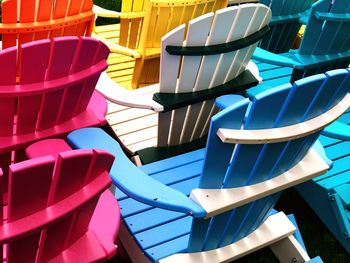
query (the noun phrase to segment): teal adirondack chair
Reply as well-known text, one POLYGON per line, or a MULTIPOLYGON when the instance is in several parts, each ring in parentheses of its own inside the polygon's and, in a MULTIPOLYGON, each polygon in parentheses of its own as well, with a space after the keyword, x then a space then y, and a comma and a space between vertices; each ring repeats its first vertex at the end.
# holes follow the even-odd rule
MULTIPOLYGON (((339 120, 326 128, 323 132, 323 136, 320 137, 320 141, 325 149, 325 153, 332 162, 332 168, 325 174, 301 185, 297 188, 300 193, 314 211, 349 253, 350 253, 350 174, 349 170, 350 156, 350 125, 350 112, 349 110, 341 116, 339 120)), ((348 78, 345 85, 350 86, 350 78, 348 78)))
POLYGON ((293 72, 291 78, 291 83, 296 80, 311 75, 327 71, 328 70, 348 67, 350 60, 350 1, 346 0, 320 0, 313 5, 310 14, 300 48, 295 51, 291 51, 278 55, 259 48, 255 52, 253 57, 260 61, 286 67, 293 67, 293 72))
POLYGON ((343 78, 349 78, 350 72, 343 70, 336 70, 297 81, 293 85, 286 84, 258 95, 253 102, 244 99, 224 109, 212 118, 206 148, 180 155, 143 166, 137 167, 126 158, 118 144, 101 130, 93 128, 80 129, 69 134, 68 141, 75 148, 101 148, 112 152, 116 158, 110 173, 113 183, 117 186, 116 197, 120 205, 123 222, 119 237, 134 262, 219 262, 232 260, 266 245, 270 245, 282 262, 291 262, 294 256, 298 263, 309 260, 308 255, 293 247, 289 248, 287 253, 283 244, 290 244, 296 242, 291 235, 295 229, 280 213, 270 216, 270 211, 279 197, 281 190, 312 178, 325 172, 329 167, 312 147, 322 129, 342 114, 350 106, 349 86, 339 84, 343 78))
POLYGON ((267 35, 263 38, 259 45, 259 47, 265 50, 275 53, 279 53, 288 52, 292 45, 301 26, 299 19, 303 17, 307 16, 310 11, 311 6, 315 0, 262 0, 259 2, 271 8, 272 14, 272 18, 269 24, 271 29, 267 35))

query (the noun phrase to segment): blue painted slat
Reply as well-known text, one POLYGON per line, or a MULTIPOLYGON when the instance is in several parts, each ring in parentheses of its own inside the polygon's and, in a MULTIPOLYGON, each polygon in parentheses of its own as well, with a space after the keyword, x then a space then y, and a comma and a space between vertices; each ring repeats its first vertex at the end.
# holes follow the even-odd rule
POLYGON ((146 174, 150 175, 154 173, 158 173, 164 170, 169 170, 182 165, 185 164, 189 163, 189 159, 193 162, 204 159, 205 152, 202 148, 198 150, 194 151, 170 158, 165 159, 157 162, 141 166, 140 169, 146 173, 146 174))
POLYGON ((128 228, 132 234, 136 234, 137 233, 156 226, 173 221, 186 216, 185 214, 178 212, 171 211, 157 208, 153 208, 153 209, 127 217, 124 220, 127 225, 128 225, 128 228))
POLYGON ((203 167, 203 171, 199 187, 202 188, 221 188, 221 187, 228 163, 229 163, 231 154, 233 150, 234 146, 233 144, 223 144, 219 138, 217 137, 216 133, 219 128, 225 128, 238 129, 240 128, 245 115, 245 113, 249 103, 247 99, 241 101, 234 105, 230 107, 225 109, 214 116, 212 118, 208 136, 208 140, 206 152, 206 159, 203 167), (216 154, 220 151, 220 155, 216 154))
POLYGON ((349 154, 349 152, 350 142, 346 141, 343 142, 330 147, 326 148, 326 153, 328 157, 329 158, 333 160, 340 158, 349 154))
POLYGON ((324 74, 320 74, 308 78, 299 80, 294 82, 292 91, 291 92, 284 107, 285 107, 281 112, 278 122, 280 127, 300 122, 302 119, 310 104, 317 93, 320 87, 326 78, 324 74))
MULTIPOLYGON (((276 79, 281 77, 282 76, 290 76, 292 73, 292 69, 287 67, 281 67, 274 70, 266 71, 260 73, 260 75, 263 79, 265 81, 271 79, 276 79)), ((286 83, 285 81, 283 84, 286 83)))
POLYGON ((189 253, 202 251, 204 242, 211 219, 200 219, 194 218, 192 223, 189 240, 188 247, 188 251, 189 253))
POLYGON ((321 36, 322 31, 323 21, 316 19, 315 15, 313 14, 317 11, 327 12, 329 9, 332 2, 332 0, 326 0, 322 1, 319 1, 313 5, 308 22, 307 26, 306 26, 303 38, 299 49, 299 53, 302 54, 313 54, 315 46, 315 44, 317 44, 320 34, 321 36))
POLYGON ((180 219, 148 230, 134 235, 134 237, 137 242, 143 250, 161 244, 165 242, 179 237, 184 235, 189 234, 192 221, 192 217, 188 216, 180 219))
POLYGON ((289 82, 291 75, 289 75, 287 76, 278 78, 264 81, 260 84, 255 87, 251 88, 246 91, 246 95, 251 99, 254 99, 255 96, 260 93, 268 90, 274 87, 282 85, 289 82))
POLYGON ((330 177, 338 177, 338 173, 339 174, 349 171, 350 169, 349 165, 350 161, 350 156, 346 156, 346 157, 341 158, 333 162, 333 167, 326 173, 313 179, 316 182, 323 180, 330 177))
POLYGON ((235 209, 234 211, 230 211, 223 213, 220 214, 212 218, 209 226, 206 239, 204 240, 203 247, 204 250, 209 250, 217 248, 225 228, 230 220, 230 217, 235 213, 235 209))
POLYGON ((348 169, 346 172, 340 173, 335 176, 331 176, 323 180, 318 181, 319 184, 326 189, 326 190, 331 191, 336 187, 340 186, 344 184, 348 184, 350 179, 350 172, 348 169))
POLYGON ((336 91, 332 100, 329 104, 328 108, 332 107, 340 101, 347 92, 348 94, 350 87, 350 69, 346 69, 348 72, 348 74, 344 80, 341 85, 339 85, 337 92, 336 91))
POLYGON ((329 146, 340 142, 340 140, 321 135, 319 138, 319 139, 321 142, 321 143, 324 147, 328 147, 329 146))

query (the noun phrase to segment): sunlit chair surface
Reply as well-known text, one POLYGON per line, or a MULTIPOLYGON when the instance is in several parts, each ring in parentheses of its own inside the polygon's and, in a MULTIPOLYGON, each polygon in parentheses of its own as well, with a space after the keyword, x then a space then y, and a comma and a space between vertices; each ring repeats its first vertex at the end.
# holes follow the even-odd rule
MULTIPOLYGON (((349 210, 350 204, 350 185, 349 162, 350 121, 350 113, 349 110, 340 117, 338 121, 327 127, 323 132, 323 136, 319 138, 325 150, 325 154, 332 161, 332 168, 325 174, 299 186, 297 189, 309 205, 349 253, 350 253, 350 214, 349 210)), ((350 78, 348 78, 344 85, 350 86, 350 78)))
POLYGON ((114 242, 116 238, 120 221, 119 207, 113 195, 108 189, 111 182, 108 174, 114 159, 113 155, 101 150, 73 150, 61 139, 50 139, 35 143, 26 149, 28 160, 11 165, 9 169, 9 181, 7 185, 1 179, 2 207, 1 213, 0 238, 2 246, 1 254, 2 262, 103 262, 115 255, 116 249, 114 242), (3 193, 8 191, 8 199, 4 199, 3 193))
POLYGON ((1 168, 6 169, 13 158, 17 161, 21 154, 17 158, 11 151, 21 151, 29 144, 38 140, 54 136, 61 136, 77 128, 93 126, 100 126, 106 123, 105 116, 107 108, 107 104, 105 100, 99 93, 95 92, 95 85, 101 73, 107 66, 106 59, 109 53, 108 47, 96 39, 83 37, 63 37, 32 42, 21 45, 19 54, 17 47, 12 47, 0 52, 0 156, 1 168))
MULTIPOLYGON (((258 71, 254 63, 250 62, 250 58, 262 36, 268 32, 268 22, 271 16, 269 9, 265 6, 260 4, 241 4, 243 5, 221 9, 214 13, 207 14, 190 21, 189 26, 181 25, 170 32, 163 37, 161 47, 160 83, 135 90, 127 90, 116 84, 104 74, 100 79, 97 88, 107 99, 115 103, 126 106, 145 109, 151 109, 158 113, 158 132, 148 136, 154 138, 147 142, 141 137, 142 143, 136 146, 137 142, 128 148, 134 152, 149 147, 158 146, 138 153, 144 161, 153 157, 160 159, 165 152, 171 153, 173 149, 181 150, 192 146, 188 144, 197 141, 207 135, 210 119, 217 110, 214 104, 214 99, 221 95, 229 93, 236 93, 259 84, 260 79, 258 71), (158 147, 163 147, 160 152, 158 147)), ((149 127, 150 123, 144 122, 135 127, 129 126, 130 136, 132 130, 140 130, 144 127, 149 127)), ((114 118, 118 119, 119 114, 115 114, 114 118)), ((124 144, 128 147, 129 143, 127 140, 124 144)), ((130 139, 135 141, 135 137, 130 139)))
POLYGON ((259 47, 265 50, 275 53, 279 53, 288 52, 292 46, 296 38, 301 25, 299 21, 300 18, 309 14, 311 6, 315 0, 295 0, 291 1, 281 0, 260 0, 260 3, 264 4, 270 8, 272 12, 272 18, 269 24, 271 29, 268 35, 265 36, 259 45, 259 47))
POLYGON ((92 11, 93 4, 91 0, 55 0, 42 0, 38 1, 34 0, 3 0, 1 4, 2 9, 0 31, 3 49, 24 43, 42 39, 65 36, 90 36, 91 34, 94 22, 94 15, 92 11))
POLYGON ((272 247, 282 262, 303 262, 308 260, 308 255, 292 246, 286 250, 283 244, 296 243, 291 235, 294 228, 284 221, 284 214, 268 217, 270 211, 279 197, 281 190, 310 179, 325 172, 329 167, 315 150, 311 149, 323 128, 341 115, 350 106, 349 86, 343 85, 334 86, 334 81, 348 78, 350 73, 345 70, 337 70, 317 75, 272 89, 257 96, 253 102, 244 99, 224 109, 212 117, 206 148, 143 166, 137 167, 126 158, 118 144, 101 130, 96 128, 87 128, 74 131, 68 135, 68 141, 75 148, 99 148, 107 150, 114 154, 116 158, 110 173, 113 183, 117 186, 116 195, 120 205, 123 222, 120 233, 120 238, 134 262, 226 262, 239 257, 264 245, 275 243, 272 247))
MULTIPOLYGON (((143 7, 145 13, 138 36, 132 39, 139 39, 134 48, 130 48, 106 39, 101 35, 95 36, 106 43, 110 49, 112 53, 109 58, 109 65, 108 74, 119 84, 129 89, 133 88, 137 88, 146 84, 155 83, 159 81, 159 62, 161 39, 162 36, 179 25, 186 23, 192 19, 201 15, 223 8, 227 5, 227 0, 193 0, 189 1, 171 0, 166 1, 158 0, 144 0, 143 7)), ((130 26, 129 34, 133 33, 130 26)))
POLYGON ((331 69, 342 68, 348 67, 350 60, 350 2, 346 0, 319 0, 312 7, 303 38, 299 49, 295 51, 292 50, 287 53, 279 55, 271 53, 259 48, 258 47, 253 57, 260 61, 286 67, 293 67, 291 82, 316 73, 324 72, 331 69))

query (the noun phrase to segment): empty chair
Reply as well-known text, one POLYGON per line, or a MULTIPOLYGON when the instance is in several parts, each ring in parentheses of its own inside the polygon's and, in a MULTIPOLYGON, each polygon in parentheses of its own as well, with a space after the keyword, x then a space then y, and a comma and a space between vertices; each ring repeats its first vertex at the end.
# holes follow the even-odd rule
POLYGON ((250 59, 259 40, 268 30, 267 24, 271 16, 269 9, 265 6, 260 4, 244 4, 219 10, 215 13, 206 14, 189 22, 189 26, 181 25, 162 37, 160 73, 160 83, 137 90, 125 90, 103 75, 98 83, 97 88, 107 99, 115 103, 133 108, 150 109, 159 113, 158 117, 145 111, 135 109, 127 110, 123 107, 118 109, 114 112, 110 110, 109 121, 119 138, 129 150, 140 155, 142 161, 147 162, 162 158, 175 152, 192 150, 195 144, 197 148, 204 145, 199 141, 207 135, 210 119, 217 110, 214 104, 214 99, 223 94, 240 92, 259 83, 258 71, 250 59), (112 125, 123 120, 123 116, 130 116, 128 122, 112 125), (154 147, 141 152, 139 150, 154 147))
POLYGON ((12 160, 18 162, 23 157, 23 149, 30 144, 38 140, 54 136, 61 136, 77 128, 93 126, 100 126, 106 123, 105 116, 107 108, 107 103, 101 95, 94 91, 96 83, 100 75, 107 67, 106 61, 109 51, 107 47, 96 39, 81 37, 64 37, 51 40, 43 40, 22 44, 19 49, 14 47, 3 50, 0 54, 0 144, 0 166, 5 172, 12 160))
POLYGON ((315 0, 296 0, 292 1, 288 0, 262 0, 259 2, 271 8, 272 14, 272 18, 269 24, 271 30, 263 39, 260 43, 259 47, 265 50, 275 53, 279 53, 288 52, 296 38, 299 30, 301 26, 301 23, 299 23, 299 19, 304 16, 308 15, 309 9, 315 0))
POLYGON ((111 182, 108 173, 113 161, 114 157, 110 154, 101 150, 72 150, 62 139, 50 139, 35 143, 28 148, 26 152, 29 159, 9 166, 9 182, 5 185, 1 175, 1 203, 2 207, 0 232, 1 248, 1 258, 3 262, 102 262, 115 255, 116 251, 114 243, 118 231, 120 218, 118 204, 108 188, 111 182), (8 192, 8 198, 4 199, 4 192, 8 192))
POLYGON ((90 36, 93 28, 94 20, 94 15, 92 11, 93 4, 91 0, 77 0, 63 1, 43 0, 39 1, 33 0, 3 0, 1 4, 2 15, 1 17, 0 32, 2 39, 2 49, 32 41, 42 39, 65 36, 90 36))
POLYGON ((291 82, 304 77, 332 69, 343 68, 348 67, 350 60, 350 32, 349 28, 350 22, 350 2, 346 0, 319 0, 312 7, 303 38, 300 47, 297 51, 291 51, 285 54, 277 55, 258 48, 254 54, 253 57, 260 61, 264 62, 293 68, 291 82))
POLYGON ((340 116, 350 105, 349 85, 342 85, 342 80, 349 78, 350 72, 345 70, 337 70, 317 75, 272 89, 257 96, 252 103, 247 98, 231 105, 212 117, 206 148, 138 167, 134 165, 126 158, 118 144, 100 129, 88 128, 78 130, 68 134, 68 141, 75 148, 101 148, 112 152, 116 158, 110 173, 113 183, 117 186, 116 195, 120 205, 123 223, 119 237, 134 262, 227 262, 265 245, 270 245, 282 262, 303 262, 309 259, 305 252, 301 252, 299 244, 286 250, 287 244, 295 244, 292 234, 294 229, 281 213, 269 218, 269 212, 277 200, 282 190, 310 179, 327 171, 328 165, 312 147, 323 128, 340 116))
MULTIPOLYGON (((105 39, 103 34, 97 34, 97 38, 103 41, 107 44, 112 53, 109 58, 109 68, 107 71, 110 77, 119 84, 129 89, 137 88, 146 84, 157 83, 159 79, 159 61, 161 37, 179 25, 186 23, 192 19, 201 15, 223 8, 227 5, 227 0, 215 0, 187 1, 171 0, 167 1, 151 0, 143 1, 143 9, 145 13, 137 38, 133 37, 134 41, 138 40, 134 47, 127 47, 116 43, 112 40, 105 39)), ((130 26, 130 35, 136 35, 136 29, 139 25, 138 21, 132 29, 130 26)), ((140 1, 125 1, 128 6, 132 2, 136 4, 142 5, 140 1)), ((138 17, 140 13, 136 12, 138 17)))

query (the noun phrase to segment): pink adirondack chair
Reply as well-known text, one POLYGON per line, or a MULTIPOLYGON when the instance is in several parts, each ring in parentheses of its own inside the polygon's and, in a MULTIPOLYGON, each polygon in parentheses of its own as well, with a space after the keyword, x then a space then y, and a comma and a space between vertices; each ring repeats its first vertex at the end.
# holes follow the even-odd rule
POLYGON ((27 148, 26 153, 29 159, 9 166, 9 185, 0 184, 2 188, 8 187, 8 204, 4 205, 3 197, 1 200, 2 208, 0 216, 0 239, 2 247, 0 251, 2 262, 103 262, 108 258, 112 257, 116 252, 114 241, 117 235, 120 221, 119 207, 113 195, 107 189, 111 182, 108 174, 114 159, 111 154, 101 150, 72 150, 62 139, 48 139, 34 144, 27 148))
POLYGON ((12 47, 0 52, 0 165, 6 175, 6 170, 11 161, 19 161, 23 155, 23 149, 31 143, 46 138, 65 134, 80 127, 100 126, 106 123, 105 117, 107 106, 105 99, 93 90, 101 72, 105 70, 107 66, 106 61, 109 51, 105 45, 97 40, 85 37, 63 37, 50 40, 41 40, 24 44, 19 47, 12 47), (10 151, 16 151, 12 156, 10 151))

